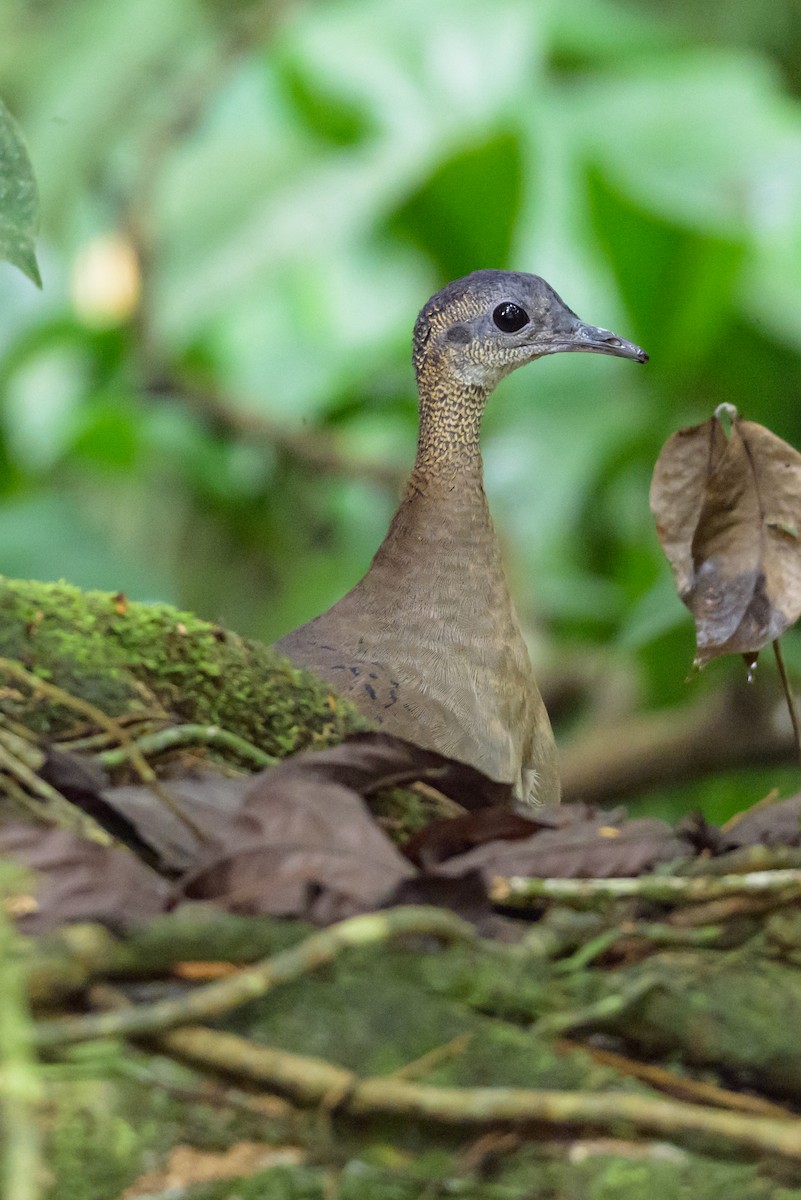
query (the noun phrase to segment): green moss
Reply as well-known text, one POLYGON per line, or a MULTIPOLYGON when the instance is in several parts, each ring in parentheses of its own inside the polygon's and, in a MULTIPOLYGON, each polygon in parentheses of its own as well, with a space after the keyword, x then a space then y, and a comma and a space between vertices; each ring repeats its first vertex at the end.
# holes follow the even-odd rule
POLYGON ((454 815, 449 801, 438 801, 435 793, 421 794, 407 788, 388 788, 379 791, 369 799, 369 807, 376 817, 380 819, 382 826, 390 837, 402 844, 435 820, 454 815))
MULTIPOLYGON (((479 1178, 470 1171, 462 1151, 477 1134, 428 1122, 381 1118, 358 1122, 319 1113, 284 1120, 203 1103, 198 1074, 179 1064, 119 1044, 74 1047, 69 1064, 48 1066, 47 1097, 52 1110, 47 1150, 53 1182, 45 1200, 113 1200, 145 1171, 158 1171, 176 1143, 220 1152, 241 1139, 306 1148, 305 1166, 274 1166, 251 1177, 188 1187, 185 1200, 321 1200, 335 1193, 342 1200, 416 1200, 421 1196, 453 1196, 476 1200, 634 1200, 643 1197, 744 1200, 801 1200, 790 1168, 785 1191, 764 1164, 722 1162, 677 1149, 655 1154, 595 1152, 584 1161, 555 1161, 533 1141, 504 1151, 479 1178), (91 1079, 54 1081, 53 1072, 94 1071, 91 1079)), ((516 948, 480 944, 425 951, 423 946, 354 949, 332 963, 238 1011, 225 1024, 256 1040, 343 1064, 364 1075, 389 1073, 438 1048, 453 1046, 428 1070, 420 1063, 414 1077, 421 1083, 464 1086, 494 1085, 647 1092, 641 1084, 618 1076, 580 1050, 558 1053, 529 1027, 475 1010, 474 1004, 488 990, 483 978, 493 971, 516 986, 508 965, 515 960, 516 948), (463 1032, 472 1035, 465 1044, 453 1042, 463 1032), (471 975, 479 982, 472 993, 467 982, 471 975)), ((547 964, 531 959, 527 967, 549 988, 547 964)))
MULTIPOLYGON (((368 1077, 392 1072, 467 1033, 469 1042, 424 1077, 430 1084, 463 1086, 492 1085, 565 1088, 593 1086, 618 1077, 594 1067, 583 1053, 556 1055, 549 1043, 518 1026, 478 1012, 466 997, 470 979, 479 982, 486 975, 510 975, 509 964, 515 960, 515 947, 504 947, 500 954, 481 943, 472 947, 450 946, 430 954, 391 945, 349 952, 321 971, 283 987, 232 1015, 231 1029, 305 1055, 322 1057, 368 1077)), ((530 958, 526 968, 531 975, 535 966, 530 958)), ((539 972, 547 970, 541 962, 536 964, 539 972)))
POLYGON ((160 1169, 174 1145, 185 1144, 208 1152, 222 1152, 240 1140, 284 1143, 289 1133, 279 1122, 266 1121, 263 1115, 192 1099, 199 1086, 196 1075, 164 1057, 145 1058, 119 1044, 102 1048, 83 1047, 66 1063, 48 1067, 45 1153, 51 1184, 44 1194, 45 1200, 117 1200, 123 1190, 145 1172, 160 1169))
MULTIPOLYGON (((759 1168, 751 1164, 723 1163, 681 1152, 664 1151, 660 1160, 658 1151, 649 1157, 638 1158, 629 1154, 596 1154, 583 1162, 571 1163, 538 1161, 536 1148, 530 1147, 508 1161, 503 1172, 504 1190, 501 1195, 529 1200, 641 1200, 647 1197, 657 1197, 661 1200, 743 1200, 773 1200, 775 1181, 761 1176, 759 1168)), ((785 1200, 801 1200, 801 1193, 787 1193, 785 1200)))
MULTIPOLYGON (((295 667, 272 649, 166 605, 134 603, 111 593, 84 592, 70 585, 8 580, 0 575, 0 656, 15 660, 38 677, 91 704, 109 716, 136 715, 178 724, 217 725, 277 758, 338 743, 348 734, 372 727, 356 708, 310 672, 295 667)), ((0 711, 43 737, 57 736, 87 724, 79 711, 46 698, 15 682, 0 695, 0 711)), ((400 788, 377 793, 370 805, 392 837, 402 842, 433 819, 452 811, 434 800, 400 788)), ((220 751, 207 751, 219 759, 220 751)))
POLYGON ((581 1164, 551 1162, 537 1157, 536 1151, 524 1147, 522 1151, 504 1155, 489 1179, 468 1175, 452 1160, 444 1170, 439 1158, 429 1164, 415 1163, 404 1170, 388 1171, 361 1161, 350 1163, 341 1171, 303 1166, 276 1166, 246 1179, 199 1186, 182 1193, 183 1200, 325 1200, 333 1194, 340 1200, 418 1200, 422 1197, 457 1197, 461 1200, 637 1200, 656 1195, 662 1200, 715 1200, 722 1195, 731 1200, 799 1200, 799 1191, 777 1192, 769 1179, 760 1178, 757 1167, 725 1164, 678 1154, 674 1161, 640 1160, 602 1153, 581 1164))
MULTIPOLYGON (((352 705, 333 694, 325 683, 259 643, 252 642, 170 606, 134 603, 108 593, 82 591, 69 585, 0 579, 0 655, 16 660, 42 678, 87 701, 111 716, 164 711, 173 721, 219 725, 240 735, 270 754, 281 757, 304 748, 331 745, 353 730, 369 727, 352 705)), ((1 708, 40 733, 54 734, 80 723, 74 710, 28 697, 21 686, 18 695, 6 695, 1 708)))
POLYGON ((114 1112, 101 1114, 100 1100, 113 1103, 113 1089, 107 1085, 95 1088, 96 1098, 91 1108, 68 1102, 58 1107, 54 1114, 54 1127, 47 1147, 49 1166, 54 1180, 48 1196, 54 1200, 104 1200, 116 1196, 137 1176, 146 1148, 153 1140, 153 1129, 150 1122, 143 1122, 135 1128, 133 1123, 114 1112))

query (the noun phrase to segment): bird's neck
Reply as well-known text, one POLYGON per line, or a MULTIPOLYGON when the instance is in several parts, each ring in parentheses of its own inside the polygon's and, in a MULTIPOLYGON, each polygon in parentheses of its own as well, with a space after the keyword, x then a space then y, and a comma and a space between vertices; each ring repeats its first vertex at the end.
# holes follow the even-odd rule
POLYGON ((384 610, 390 604, 393 622, 413 622, 423 612, 427 622, 461 629, 469 642, 490 610, 515 622, 497 540, 485 496, 479 440, 481 418, 487 394, 483 388, 443 381, 440 375, 431 380, 419 375, 420 419, 417 456, 403 500, 364 580, 355 589, 364 605, 369 600, 384 610))
POLYGON ((459 382, 423 368, 418 376, 419 396, 419 433, 416 459, 407 489, 407 497, 417 494, 468 490, 472 488, 482 491, 482 461, 480 447, 480 427, 487 396, 485 388, 459 382))
POLYGON ((417 562, 426 561, 426 574, 435 590, 440 576, 455 568, 451 560, 465 554, 487 563, 501 563, 483 485, 483 467, 479 441, 481 419, 487 396, 485 388, 460 383, 433 370, 429 377, 423 369, 418 376, 420 402, 417 456, 400 505, 378 557, 401 555, 401 547, 408 547, 417 562))

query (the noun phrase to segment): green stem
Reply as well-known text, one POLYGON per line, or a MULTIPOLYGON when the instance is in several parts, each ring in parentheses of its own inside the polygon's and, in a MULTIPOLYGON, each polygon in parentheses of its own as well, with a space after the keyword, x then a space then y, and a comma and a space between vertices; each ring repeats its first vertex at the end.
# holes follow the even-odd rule
POLYGON ((546 879, 522 877, 499 878, 494 881, 490 894, 493 901, 504 905, 526 907, 531 901, 545 899, 578 906, 593 905, 599 900, 613 901, 634 898, 677 904, 691 904, 735 896, 770 896, 779 904, 801 896, 801 869, 786 869, 726 875, 718 877, 657 876, 623 877, 603 879, 546 879))
MULTIPOLYGON (((3 1131, 2 1194, 14 1200, 36 1200, 40 1193, 39 1183, 42 1176, 40 1141, 37 1120, 37 1107, 40 1097, 40 1082, 33 1050, 33 1026, 27 1006, 25 975, 15 930, 0 903, 0 1111, 3 1131)), ((0 890, 0 899, 8 892, 11 872, 5 863, 0 890)))
POLYGON ((205 725, 196 723, 170 727, 143 735, 130 746, 122 745, 98 753, 95 758, 105 767, 111 769, 119 767, 131 759, 132 745, 143 755, 155 756, 178 747, 189 745, 210 745, 230 751, 239 758, 260 769, 275 765, 279 760, 263 751, 243 738, 216 725, 205 725))

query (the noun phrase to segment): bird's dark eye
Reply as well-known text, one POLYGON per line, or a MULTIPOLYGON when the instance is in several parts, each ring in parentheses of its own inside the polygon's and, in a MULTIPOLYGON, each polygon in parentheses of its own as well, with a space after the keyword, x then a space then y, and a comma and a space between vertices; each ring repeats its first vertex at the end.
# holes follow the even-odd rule
POLYGON ((513 302, 505 301, 498 305, 493 312, 493 320, 495 324, 501 331, 509 333, 520 331, 529 321, 529 317, 525 310, 513 302))

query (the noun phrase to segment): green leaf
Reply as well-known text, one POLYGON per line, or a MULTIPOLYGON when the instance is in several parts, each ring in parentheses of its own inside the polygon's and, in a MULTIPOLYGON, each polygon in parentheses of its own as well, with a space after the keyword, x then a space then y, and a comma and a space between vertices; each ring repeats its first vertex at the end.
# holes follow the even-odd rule
POLYGON ((0 560, 9 577, 51 580, 68 579, 79 587, 125 592, 129 597, 147 600, 175 601, 176 595, 172 580, 152 559, 145 562, 146 554, 137 555, 126 545, 120 545, 114 530, 105 530, 73 495, 57 487, 27 493, 0 506, 0 560))
POLYGON ((407 236, 426 251, 439 268, 442 281, 466 274, 478 264, 499 267, 510 267, 515 224, 519 217, 525 176, 520 141, 514 134, 503 132, 473 143, 438 164, 426 182, 407 199, 391 221, 391 231, 407 236))
POLYGON ((0 100, 0 257, 15 265, 40 288, 41 278, 35 254, 35 242, 39 221, 39 202, 38 191, 31 163, 18 124, 0 100))

